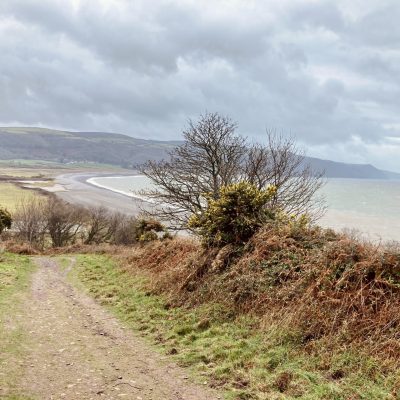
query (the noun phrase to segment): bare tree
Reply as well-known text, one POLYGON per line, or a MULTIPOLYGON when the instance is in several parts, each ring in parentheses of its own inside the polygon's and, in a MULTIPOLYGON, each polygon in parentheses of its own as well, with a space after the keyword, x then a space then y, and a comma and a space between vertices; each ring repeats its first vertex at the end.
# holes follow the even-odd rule
POLYGON ((298 216, 302 214, 306 214, 313 220, 318 219, 325 211, 324 199, 318 192, 324 183, 323 176, 323 172, 313 170, 311 166, 306 160, 304 150, 298 147, 292 137, 285 137, 267 129, 266 136, 266 145, 256 144, 249 146, 243 173, 244 179, 262 189, 269 185, 274 185, 277 189, 276 193, 272 200, 272 207, 282 210, 291 215, 298 216))
POLYGON ((96 243, 96 244, 108 242, 109 243, 127 245, 135 243, 137 234, 137 219, 134 217, 130 217, 120 213, 111 213, 104 207, 98 207, 86 209, 86 215, 84 227, 85 231, 84 240, 84 244, 89 244, 96 243))
POLYGON ((204 193, 212 193, 216 199, 221 187, 237 180, 241 172, 241 167, 246 152, 245 139, 235 134, 236 124, 228 118, 215 113, 207 113, 196 123, 189 121, 189 127, 182 133, 186 142, 169 153, 170 159, 166 161, 149 161, 141 168, 141 172, 149 178, 155 185, 155 189, 143 191, 144 195, 152 200, 156 205, 153 210, 143 210, 146 214, 155 215, 160 219, 168 223, 172 223, 177 229, 186 228, 188 214, 201 211, 205 205, 204 198, 204 193))
POLYGON ((268 130, 266 144, 249 144, 246 139, 236 134, 236 125, 228 118, 215 113, 208 113, 201 116, 198 122, 189 121, 189 126, 183 133, 185 143, 170 152, 168 161, 150 161, 141 167, 141 172, 149 178, 154 185, 154 189, 142 191, 142 195, 147 196, 155 205, 143 211, 148 215, 159 218, 176 229, 187 229, 188 218, 194 213, 202 213, 207 205, 205 194, 211 194, 214 199, 219 197, 220 187, 244 180, 256 185, 260 189, 272 184, 277 188, 277 192, 269 206, 280 209, 292 215, 307 214, 312 217, 316 217, 323 211, 323 204, 316 194, 323 183, 320 173, 315 173, 305 161, 304 152, 298 149, 293 139, 287 139, 268 130))

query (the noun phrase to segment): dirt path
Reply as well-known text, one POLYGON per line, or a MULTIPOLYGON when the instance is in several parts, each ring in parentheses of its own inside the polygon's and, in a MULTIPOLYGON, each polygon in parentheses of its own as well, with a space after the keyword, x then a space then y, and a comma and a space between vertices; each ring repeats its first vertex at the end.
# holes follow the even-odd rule
POLYGON ((24 350, 25 358, 20 362, 24 377, 20 383, 20 392, 41 400, 50 399, 114 399, 155 400, 196 400, 221 399, 222 397, 204 387, 190 383, 184 371, 168 362, 165 358, 151 350, 141 339, 137 338, 126 329, 112 316, 89 297, 73 288, 66 280, 65 274, 53 259, 41 258, 37 260, 39 267, 33 278, 32 289, 26 300, 24 312, 16 317, 29 335, 29 342, 24 350))

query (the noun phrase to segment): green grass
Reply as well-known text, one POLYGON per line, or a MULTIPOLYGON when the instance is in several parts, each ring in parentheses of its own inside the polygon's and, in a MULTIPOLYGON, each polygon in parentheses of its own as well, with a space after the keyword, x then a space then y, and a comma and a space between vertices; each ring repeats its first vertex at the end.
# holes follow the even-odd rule
POLYGON ((17 364, 21 359, 22 352, 21 345, 23 342, 26 334, 13 316, 21 312, 22 300, 24 294, 29 286, 31 274, 34 268, 32 262, 28 257, 19 255, 14 255, 7 253, 0 253, 0 350, 0 398, 9 399, 28 399, 22 394, 18 393, 18 383, 22 377, 19 376, 19 369, 17 364), (4 395, 2 390, 6 390, 7 395, 4 395))
POLYGON ((0 182, 0 206, 5 208, 11 212, 15 211, 18 204, 22 199, 28 200, 37 196, 41 196, 39 193, 33 190, 23 189, 12 183, 0 182))
POLYGON ((122 168, 114 165, 91 162, 59 163, 52 161, 36 160, 14 159, 12 160, 0 160, 0 177, 3 176, 10 177, 13 179, 29 179, 42 178, 52 179, 57 176, 62 174, 74 172, 95 172, 99 171, 122 172, 127 172, 128 170, 122 168))
POLYGON ((390 399, 390 391, 396 378, 394 373, 384 375, 375 361, 348 351, 338 349, 337 354, 328 357, 329 365, 322 353, 320 357, 308 355, 293 333, 282 331, 279 327, 271 326, 263 331, 259 329, 259 320, 248 316, 233 319, 228 310, 217 304, 209 304, 192 309, 170 307, 163 297, 149 294, 146 289, 146 277, 125 272, 106 256, 79 255, 71 276, 75 284, 82 285, 104 305, 108 306, 124 322, 150 340, 162 351, 169 355, 182 366, 190 367, 196 377, 201 381, 225 391, 227 399, 298 399, 311 400, 324 399, 328 400, 355 399, 390 399))

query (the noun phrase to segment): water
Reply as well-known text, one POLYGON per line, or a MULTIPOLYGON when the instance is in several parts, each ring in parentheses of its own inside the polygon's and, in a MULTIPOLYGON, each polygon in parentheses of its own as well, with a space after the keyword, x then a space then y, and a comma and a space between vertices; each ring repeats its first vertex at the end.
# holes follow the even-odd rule
POLYGON ((146 177, 142 175, 137 175, 133 176, 107 177, 101 177, 91 178, 87 180, 87 182, 99 187, 103 188, 131 197, 144 198, 137 193, 137 192, 144 189, 148 189, 152 187, 151 181, 146 177))
MULTIPOLYGON (((321 191, 326 198, 328 209, 324 217, 320 220, 320 224, 326 227, 331 227, 337 230, 350 229, 358 230, 367 238, 373 240, 400 240, 400 181, 345 179, 330 179, 321 191)), ((149 179, 143 176, 125 176, 123 177, 107 177, 91 178, 88 182, 131 197, 141 197, 135 191, 152 187, 149 179)))
POLYGON ((360 231, 368 238, 372 240, 396 240, 400 241, 400 181, 373 180, 355 179, 329 179, 325 187, 321 190, 326 199, 328 208, 326 215, 320 221, 321 225, 333 228, 337 230, 348 229, 355 229, 360 231))

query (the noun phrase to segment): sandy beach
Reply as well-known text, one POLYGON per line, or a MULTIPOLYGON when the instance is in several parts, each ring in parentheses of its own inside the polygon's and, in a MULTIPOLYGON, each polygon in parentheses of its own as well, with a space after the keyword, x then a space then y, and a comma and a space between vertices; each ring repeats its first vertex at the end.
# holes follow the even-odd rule
MULTIPOLYGON (((98 206, 103 206, 113 211, 120 212, 129 215, 137 215, 140 211, 139 206, 144 203, 141 199, 132 198, 122 194, 90 184, 87 180, 94 177, 115 176, 115 173, 106 172, 100 173, 75 173, 60 175, 55 181, 57 186, 64 189, 54 192, 58 197, 70 203, 77 204, 87 207, 98 206)), ((117 175, 135 175, 134 170, 133 172, 117 175)))

